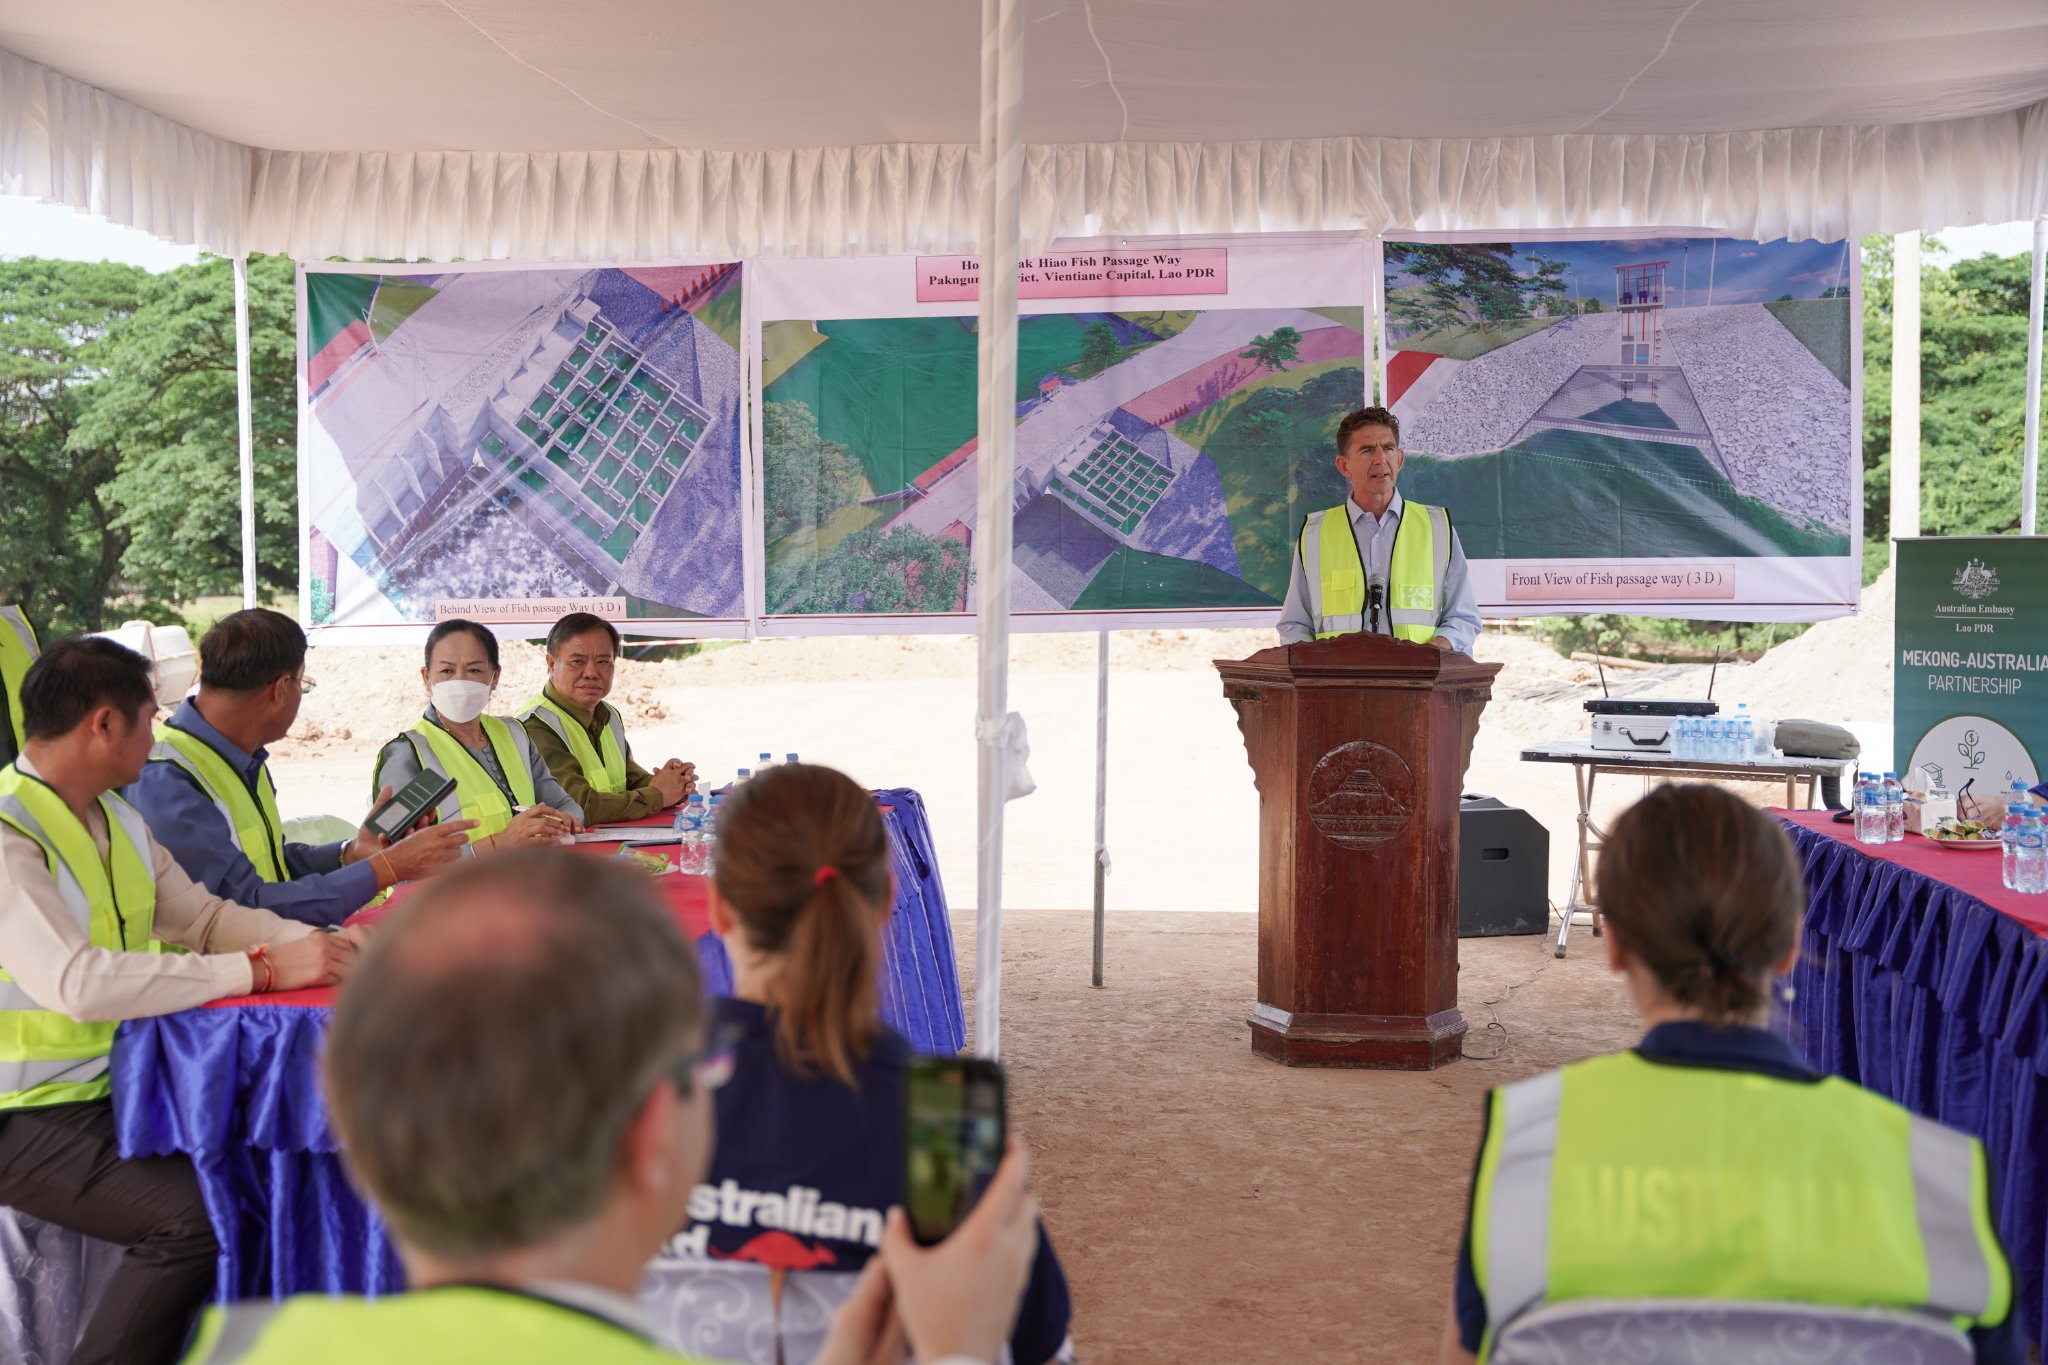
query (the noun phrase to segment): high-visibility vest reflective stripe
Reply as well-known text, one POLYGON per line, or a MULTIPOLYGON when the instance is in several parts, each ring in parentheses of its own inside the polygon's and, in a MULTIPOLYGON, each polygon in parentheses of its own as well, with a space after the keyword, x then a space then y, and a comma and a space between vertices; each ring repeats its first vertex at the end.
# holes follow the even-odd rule
POLYGON ((386 1365, 442 1365, 446 1362, 488 1361, 498 1365, 678 1365, 697 1359, 676 1355, 628 1330, 584 1312, 518 1294, 467 1287, 448 1287, 385 1296, 375 1300, 307 1295, 276 1303, 249 1303, 208 1310, 183 1365, 354 1365, 367 1360, 386 1365))
MULTIPOLYGON (((160 947, 153 938, 155 885, 147 826, 139 812, 111 792, 98 798, 109 829, 109 855, 103 862, 90 832, 52 788, 10 766, 0 770, 0 819, 41 846, 62 901, 95 948, 151 953, 160 947)), ((0 1111, 98 1099, 110 1093, 108 1067, 116 1026, 114 1021, 80 1022, 41 1006, 5 971, 0 969, 0 1111)))
POLYGON ((36 634, 18 607, 0 604, 0 688, 4 688, 6 709, 16 753, 26 744, 20 704, 20 692, 23 679, 40 652, 36 634))
POLYGON ((511 789, 511 799, 470 751, 443 728, 424 718, 404 735, 411 743, 422 770, 454 779, 457 789, 441 803, 438 813, 440 820, 473 819, 479 823, 468 835, 472 843, 504 830, 514 817, 514 801, 522 808, 537 800, 531 772, 533 749, 522 728, 497 717, 481 716, 481 725, 497 761, 511 789))
POLYGON ((220 812, 229 827, 234 844, 248 858, 263 881, 274 883, 289 880, 282 836, 283 821, 278 808, 275 788, 266 764, 259 771, 257 790, 253 797, 241 777, 213 747, 199 737, 160 722, 155 728, 156 744, 151 750, 151 761, 171 763, 190 775, 220 812))
MULTIPOLYGON (((1443 508, 1405 501, 1390 557, 1386 604, 1387 620, 1394 637, 1414 643, 1428 643, 1439 631, 1446 596, 1452 537, 1448 514, 1443 508)), ((1367 570, 1346 504, 1309 515, 1298 540, 1316 639, 1367 630, 1367 570)))
POLYGON ((1922 1310, 1951 1320, 1960 1328, 2001 1322, 2010 1305, 2010 1272, 1990 1220, 1986 1158, 1978 1142, 1836 1077, 1805 1083, 1738 1072, 1657 1065, 1631 1053, 1593 1059, 1496 1090, 1474 1190, 1471 1235, 1473 1269, 1487 1306, 1489 1336, 1538 1305, 1587 1298, 1715 1298, 1922 1310))
POLYGON ((578 763, 587 782, 597 792, 617 794, 626 791, 627 775, 623 726, 617 709, 608 707, 601 754, 592 744, 586 730, 574 717, 543 694, 532 698, 520 716, 521 720, 538 719, 560 738, 578 763))

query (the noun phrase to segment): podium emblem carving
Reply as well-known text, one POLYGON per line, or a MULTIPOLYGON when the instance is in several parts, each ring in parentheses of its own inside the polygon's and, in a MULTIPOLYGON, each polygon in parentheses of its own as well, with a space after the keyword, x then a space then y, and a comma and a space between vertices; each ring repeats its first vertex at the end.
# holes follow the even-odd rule
POLYGON ((1410 823, 1415 803, 1415 782, 1411 769, 1395 751, 1374 741, 1347 742, 1323 756, 1311 772, 1308 784, 1308 816, 1315 829, 1339 847, 1356 850, 1374 849, 1400 836, 1410 823))

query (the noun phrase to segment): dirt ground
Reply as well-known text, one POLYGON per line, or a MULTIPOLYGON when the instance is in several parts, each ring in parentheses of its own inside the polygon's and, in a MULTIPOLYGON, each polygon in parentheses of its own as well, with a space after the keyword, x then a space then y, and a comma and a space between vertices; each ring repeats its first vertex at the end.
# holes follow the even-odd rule
MULTIPOLYGON (((1003 1054, 1011 1075, 1011 1124, 1030 1144, 1047 1223, 1075 1291, 1078 1353, 1090 1364, 1204 1359, 1237 1363, 1432 1361, 1447 1310, 1483 1098, 1490 1087, 1635 1040, 1635 1017, 1590 937, 1559 961, 1538 936, 1464 941, 1460 993, 1469 1057, 1430 1074, 1288 1069, 1252 1056, 1245 1018, 1253 1002, 1257 923, 1250 914, 1121 914, 1108 919, 1105 989, 1089 986, 1090 916, 1084 911, 1005 911, 1003 1054)), ((963 972, 972 971, 973 917, 955 915, 963 972)))

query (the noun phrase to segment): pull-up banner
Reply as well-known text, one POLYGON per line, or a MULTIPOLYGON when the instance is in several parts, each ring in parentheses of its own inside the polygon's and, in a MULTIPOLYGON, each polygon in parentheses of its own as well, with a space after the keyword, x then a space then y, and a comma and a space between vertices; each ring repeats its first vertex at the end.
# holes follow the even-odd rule
POLYGON ((2042 758, 2048 757, 2048 537, 1989 536, 1902 539, 1897 542, 1896 589, 1895 745, 1897 769, 1902 775, 1927 766, 1938 784, 1955 793, 1968 787, 1978 797, 2005 794, 2014 779, 2031 786, 2043 778, 2042 758))
MULTIPOLYGON (((1346 496, 1333 464, 1336 423, 1365 401, 1367 256, 1359 241, 1213 245, 1177 242, 1055 252, 1017 262, 1020 298, 1012 599, 1019 629, 1269 623, 1287 592, 1295 534, 1307 513, 1346 496)), ((748 280, 758 324, 764 628, 780 633, 964 628, 978 596, 972 572, 977 509, 977 301, 982 262, 958 255, 753 262, 748 280)))
POLYGON ((592 611, 644 636, 731 636, 745 633, 744 511, 750 470, 742 411, 742 275, 738 263, 637 267, 377 267, 306 265, 299 276, 301 608, 308 627, 338 641, 462 616, 537 635, 569 611, 592 611))
POLYGON ((1383 394, 1401 424, 1403 495, 1447 507, 1471 564, 1471 581, 1483 615, 1510 616, 1605 612, 1736 620, 1815 620, 1852 611, 1859 598, 1862 529, 1859 271, 1853 243, 1770 242, 1662 234, 1607 237, 1525 234, 1508 240, 1459 233, 1382 243, 1383 394))

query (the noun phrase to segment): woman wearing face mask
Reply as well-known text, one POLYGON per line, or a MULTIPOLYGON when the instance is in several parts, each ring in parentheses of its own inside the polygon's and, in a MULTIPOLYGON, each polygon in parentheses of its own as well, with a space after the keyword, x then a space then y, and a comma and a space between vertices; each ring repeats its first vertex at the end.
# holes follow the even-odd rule
POLYGON ((440 820, 471 819, 479 822, 471 835, 472 851, 483 852, 556 842, 582 829, 582 808, 561 789, 519 723, 483 714, 500 678, 498 642, 492 632, 469 620, 440 622, 428 636, 422 677, 431 701, 421 721, 386 744, 380 752, 371 788, 397 791, 423 771, 452 778, 457 786, 436 811, 440 820))

